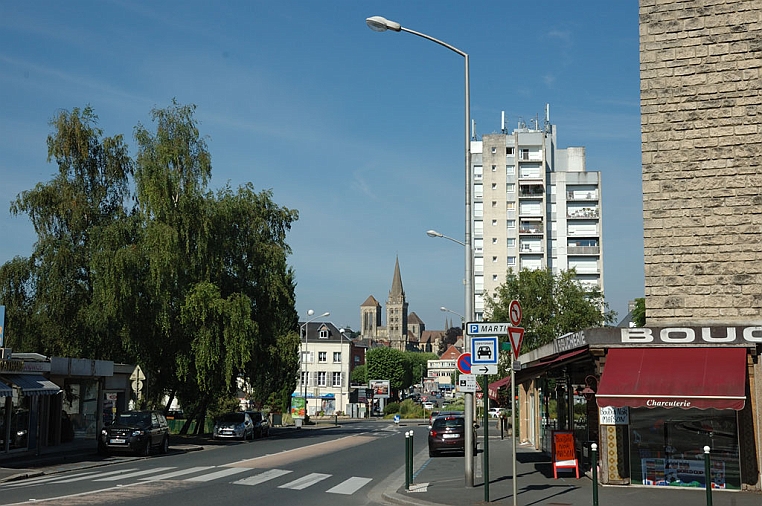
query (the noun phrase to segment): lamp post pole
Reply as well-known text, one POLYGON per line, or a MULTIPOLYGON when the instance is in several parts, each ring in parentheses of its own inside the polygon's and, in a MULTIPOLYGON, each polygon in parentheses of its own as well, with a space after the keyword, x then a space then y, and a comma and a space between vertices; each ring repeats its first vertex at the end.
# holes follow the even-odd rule
MULTIPOLYGON (((307 358, 309 354, 308 343, 308 324, 318 318, 326 317, 330 315, 329 311, 308 320, 301 325, 299 334, 304 336, 304 352, 302 355, 302 360, 304 367, 303 388, 304 386, 305 415, 308 415, 307 388, 309 375, 307 358)), ((315 310, 309 309, 307 313, 308 316, 312 316, 315 310)))
MULTIPOLYGON (((471 156, 470 143, 470 78, 469 55, 460 49, 428 35, 402 27, 399 23, 388 20, 380 16, 374 16, 366 19, 366 23, 372 30, 382 32, 388 30, 398 32, 403 31, 420 37, 440 45, 456 53, 464 58, 465 78, 464 150, 465 178, 465 236, 464 240, 465 252, 465 312, 467 321, 474 321, 474 313, 473 259, 472 250, 471 173, 470 160, 471 156)), ((465 393, 465 420, 467 428, 465 442, 465 481, 467 487, 473 487, 473 460, 474 456, 473 447, 473 433, 470 429, 474 424, 473 393, 465 393)), ((470 344, 465 335, 464 338, 466 352, 470 352, 470 344)))

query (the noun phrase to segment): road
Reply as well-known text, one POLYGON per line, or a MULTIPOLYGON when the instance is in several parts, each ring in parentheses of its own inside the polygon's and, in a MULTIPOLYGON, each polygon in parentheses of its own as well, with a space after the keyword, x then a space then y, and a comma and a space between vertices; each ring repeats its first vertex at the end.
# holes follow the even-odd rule
POLYGON ((254 496, 261 504, 367 505, 379 504, 384 480, 404 465, 405 448, 404 431, 414 429, 419 450, 426 441, 426 426, 397 426, 387 421, 349 423, 336 428, 316 430, 312 429, 283 431, 281 435, 249 442, 232 442, 206 446, 203 451, 186 453, 175 452, 146 459, 135 458, 96 467, 0 484, 0 505, 39 503, 54 505, 89 505, 102 504, 133 505, 162 504, 187 506, 217 504, 224 500, 224 504, 249 504, 254 496))

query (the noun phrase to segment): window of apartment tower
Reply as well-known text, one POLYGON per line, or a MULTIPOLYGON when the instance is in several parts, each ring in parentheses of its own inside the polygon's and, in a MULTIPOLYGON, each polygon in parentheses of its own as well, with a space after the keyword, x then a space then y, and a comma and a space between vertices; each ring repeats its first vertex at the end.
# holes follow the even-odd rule
POLYGON ((497 262, 497 258, 499 258, 497 256, 493 256, 492 258, 492 262, 495 263, 497 262))
POLYGON ((506 154, 509 155, 513 155, 514 153, 514 147, 506 147, 506 154))
POLYGON ((491 149, 491 153, 494 153, 492 154, 496 153, 496 147, 493 146, 491 149))
POLYGON ((496 172, 496 165, 492 165, 491 167, 491 171, 494 172, 496 172))

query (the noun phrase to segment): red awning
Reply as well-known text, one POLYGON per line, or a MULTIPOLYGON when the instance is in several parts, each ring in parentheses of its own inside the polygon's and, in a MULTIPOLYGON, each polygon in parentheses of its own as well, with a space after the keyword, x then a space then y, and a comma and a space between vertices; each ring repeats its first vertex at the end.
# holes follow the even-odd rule
POLYGON ((511 377, 509 376, 495 382, 488 384, 488 395, 490 399, 497 400, 498 398, 498 389, 506 385, 510 385, 511 381, 511 377))
POLYGON ((746 387, 746 348, 717 348, 703 347, 699 348, 617 348, 608 350, 604 370, 596 396, 598 406, 665 408, 731 409, 740 410, 744 408, 746 387))

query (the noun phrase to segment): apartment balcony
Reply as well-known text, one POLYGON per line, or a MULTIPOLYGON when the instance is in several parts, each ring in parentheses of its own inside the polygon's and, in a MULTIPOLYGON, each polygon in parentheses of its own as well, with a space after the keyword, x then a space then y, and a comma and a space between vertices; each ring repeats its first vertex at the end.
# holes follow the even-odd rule
POLYGON ((597 191, 566 191, 566 197, 567 201, 597 201, 599 197, 597 191))
POLYGON ((584 207, 586 208, 571 209, 567 209, 567 219, 595 219, 599 218, 599 209, 596 207, 584 207))
POLYGON ((544 226, 542 222, 526 222, 520 224, 519 229, 519 234, 544 235, 544 226))
POLYGON ((545 195, 545 190, 544 185, 540 184, 520 184, 519 187, 518 197, 529 197, 533 198, 542 197, 545 195))
POLYGON ((567 246, 567 255, 600 255, 600 246, 567 246))

